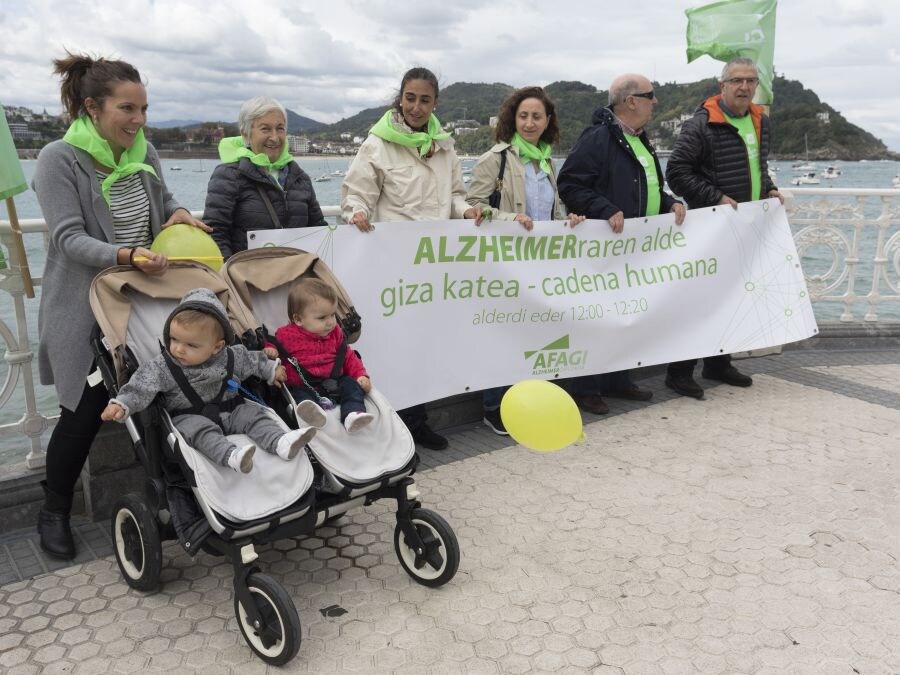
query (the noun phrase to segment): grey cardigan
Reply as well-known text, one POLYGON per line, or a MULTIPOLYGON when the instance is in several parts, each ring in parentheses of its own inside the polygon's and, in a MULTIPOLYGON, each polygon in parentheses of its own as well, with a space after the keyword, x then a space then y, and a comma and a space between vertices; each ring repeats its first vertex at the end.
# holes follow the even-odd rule
MULTIPOLYGON (((49 231, 49 244, 41 286, 41 298, 38 321, 39 351, 38 363, 41 384, 55 384, 60 405, 74 412, 82 396, 87 378, 94 363, 89 341, 95 321, 89 305, 88 295, 91 282, 98 272, 115 264, 120 246, 116 245, 112 215, 103 197, 91 156, 59 139, 47 145, 40 152, 32 184, 49 231)), ((179 206, 166 188, 156 150, 148 144, 146 162, 155 168, 159 179, 146 172, 139 172, 149 198, 151 231, 155 237, 163 224, 179 206)))

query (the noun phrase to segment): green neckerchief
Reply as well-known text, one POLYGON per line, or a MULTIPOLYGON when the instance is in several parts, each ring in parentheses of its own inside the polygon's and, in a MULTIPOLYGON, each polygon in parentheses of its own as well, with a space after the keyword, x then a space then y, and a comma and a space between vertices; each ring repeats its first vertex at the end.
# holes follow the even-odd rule
POLYGON ((552 149, 551 145, 540 140, 537 145, 531 144, 520 136, 518 132, 514 132, 509 144, 519 149, 519 155, 523 162, 534 161, 538 161, 541 169, 549 175, 552 175, 552 169, 549 162, 552 149))
POLYGON ((278 158, 271 162, 265 153, 255 153, 246 146, 242 136, 222 138, 218 146, 219 155, 222 163, 234 163, 239 161, 242 157, 246 157, 255 165, 262 167, 269 173, 280 170, 293 160, 286 141, 278 158))
POLYGON ((90 154, 93 159, 101 165, 112 169, 111 173, 104 179, 101 186, 104 199, 109 205, 110 199, 109 194, 111 186, 119 179, 140 171, 145 171, 158 178, 155 169, 144 162, 147 152, 147 143, 142 129, 138 130, 133 145, 123 150, 118 163, 115 160, 113 152, 108 142, 102 138, 88 117, 81 116, 72 123, 63 138, 65 142, 90 154))
POLYGON ((396 111, 392 109, 385 112, 381 119, 370 129, 370 133, 387 141, 408 147, 418 148, 420 157, 425 157, 431 149, 434 141, 441 140, 449 137, 450 133, 443 131, 437 117, 432 113, 429 119, 426 131, 419 132, 398 130, 394 123, 393 118, 396 111))

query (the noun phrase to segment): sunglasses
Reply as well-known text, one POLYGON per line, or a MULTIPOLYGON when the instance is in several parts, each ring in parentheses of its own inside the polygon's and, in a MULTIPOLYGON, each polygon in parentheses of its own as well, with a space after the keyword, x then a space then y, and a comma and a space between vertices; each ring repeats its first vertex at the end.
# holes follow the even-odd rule
POLYGON ((652 100, 655 96, 655 92, 651 90, 651 91, 647 92, 637 93, 630 94, 630 96, 638 97, 647 99, 652 100))

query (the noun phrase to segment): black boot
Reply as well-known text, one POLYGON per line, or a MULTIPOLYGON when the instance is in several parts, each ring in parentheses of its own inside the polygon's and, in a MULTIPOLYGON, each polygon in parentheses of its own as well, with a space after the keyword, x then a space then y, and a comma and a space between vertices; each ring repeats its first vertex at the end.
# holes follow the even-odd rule
POLYGON ((49 555, 58 558, 68 560, 75 557, 75 551, 74 542, 70 526, 70 516, 72 497, 58 494, 50 490, 47 486, 46 481, 40 481, 45 495, 45 502, 39 514, 38 529, 40 536, 40 546, 49 555))

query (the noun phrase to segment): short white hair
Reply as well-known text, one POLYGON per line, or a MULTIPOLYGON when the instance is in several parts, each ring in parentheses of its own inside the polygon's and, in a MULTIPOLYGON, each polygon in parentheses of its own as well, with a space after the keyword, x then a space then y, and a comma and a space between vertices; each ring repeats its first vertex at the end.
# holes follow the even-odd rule
POLYGON ((615 107, 624 103, 628 96, 638 92, 639 82, 636 77, 629 77, 618 83, 614 82, 610 87, 608 102, 610 107, 615 107))
POLYGON ((254 121, 263 116, 273 111, 277 111, 281 113, 285 120, 285 124, 287 124, 287 118, 286 109, 276 100, 268 96, 257 96, 243 103, 240 109, 238 119, 239 130, 245 142, 249 141, 250 132, 254 121))
POLYGON ((737 57, 728 61, 723 68, 718 81, 721 83, 725 82, 729 77, 729 72, 732 67, 740 65, 753 67, 758 72, 758 68, 754 61, 747 57, 737 57))

